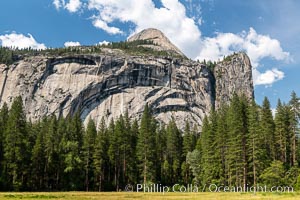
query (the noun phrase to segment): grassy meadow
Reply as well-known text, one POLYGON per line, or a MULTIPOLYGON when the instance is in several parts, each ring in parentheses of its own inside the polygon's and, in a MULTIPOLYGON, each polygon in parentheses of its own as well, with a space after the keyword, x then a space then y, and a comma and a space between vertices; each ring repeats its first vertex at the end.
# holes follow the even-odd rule
POLYGON ((151 193, 113 192, 55 192, 39 192, 35 193, 27 192, 18 193, 14 192, 8 192, 4 193, 0 193, 0 200, 6 200, 21 199, 26 200, 45 199, 68 200, 123 200, 135 199, 148 200, 175 200, 173 199, 184 200, 274 200, 300 200, 300 193, 262 193, 258 193, 255 195, 252 193, 194 193, 168 193, 164 194, 160 193, 151 193))

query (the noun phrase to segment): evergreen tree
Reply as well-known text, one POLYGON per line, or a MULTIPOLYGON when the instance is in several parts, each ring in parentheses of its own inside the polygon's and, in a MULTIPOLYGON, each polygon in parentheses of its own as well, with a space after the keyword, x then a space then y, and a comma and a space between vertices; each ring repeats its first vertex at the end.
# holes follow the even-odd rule
POLYGON ((166 131, 164 126, 161 126, 159 130, 157 131, 155 140, 156 146, 156 153, 155 151, 156 157, 156 162, 155 160, 156 166, 156 181, 162 183, 167 184, 167 170, 164 171, 164 163, 166 159, 166 153, 167 155, 166 146, 166 131))
POLYGON ((182 139, 181 134, 176 124, 174 119, 172 119, 169 123, 166 130, 167 134, 166 148, 167 154, 167 159, 169 166, 169 178, 170 176, 169 184, 174 184, 180 180, 180 175, 181 175, 180 171, 182 159, 182 149, 181 151, 182 145, 182 139))
POLYGON ((120 116, 116 123, 115 130, 117 154, 116 153, 117 158, 117 162, 118 181, 121 188, 124 188, 125 184, 127 184, 128 180, 128 177, 131 166, 131 157, 133 153, 131 147, 131 142, 132 138, 131 131, 131 127, 129 118, 127 112, 126 113, 127 117, 120 116))
POLYGON ((95 187, 96 185, 99 192, 103 190, 104 188, 103 183, 105 179, 108 183, 110 181, 107 176, 106 178, 105 176, 108 169, 109 162, 108 153, 109 142, 108 138, 106 126, 104 118, 102 118, 100 124, 98 133, 96 137, 95 148, 94 154, 93 157, 93 166, 95 178, 95 187))
POLYGON ((84 175, 82 172, 83 170, 82 152, 83 136, 83 129, 82 122, 80 118, 79 113, 77 113, 72 117, 67 120, 67 130, 64 135, 62 141, 62 146, 65 153, 64 158, 64 167, 65 165, 64 173, 65 177, 64 179, 66 187, 70 190, 79 190, 83 189, 84 175))
POLYGON ((256 103, 253 101, 252 102, 248 108, 248 125, 249 123, 248 130, 249 132, 247 145, 248 149, 248 157, 249 173, 248 173, 250 180, 251 178, 250 183, 255 187, 256 187, 258 178, 263 169, 267 168, 267 167, 264 162, 267 158, 266 157, 267 153, 265 148, 264 150, 264 139, 261 134, 260 125, 260 117, 259 108, 256 103))
POLYGON ((217 176, 217 166, 219 161, 216 160, 216 144, 215 142, 217 125, 216 116, 216 112, 212 109, 208 119, 208 117, 204 117, 201 136, 201 142, 202 164, 202 169, 203 167, 202 176, 203 184, 216 182, 217 176))
POLYGON ((19 190, 26 189, 26 182, 28 178, 27 176, 29 168, 28 169, 29 164, 30 156, 27 139, 26 118, 25 114, 23 110, 23 105, 21 97, 17 97, 13 102, 7 121, 7 124, 5 134, 4 152, 5 167, 4 172, 5 170, 6 182, 9 190, 19 190))
POLYGON ((286 147, 287 143, 286 138, 287 133, 286 130, 286 117, 284 107, 281 102, 282 101, 278 100, 277 109, 276 107, 275 124, 275 150, 276 148, 275 158, 283 163, 287 161, 287 151, 286 147))
POLYGON ((234 95, 229 108, 228 113, 228 143, 229 146, 226 161, 227 159, 228 165, 227 169, 228 173, 228 179, 229 185, 242 185, 246 184, 247 171, 246 170, 246 164, 247 160, 246 155, 246 150, 247 152, 246 146, 247 128, 245 124, 247 120, 246 115, 246 109, 244 100, 239 98, 237 95, 234 95))
POLYGON ((286 185, 294 187, 294 190, 298 190, 297 185, 297 180, 300 174, 300 168, 295 166, 292 166, 292 167, 288 169, 285 173, 285 176, 283 180, 281 181, 286 185))
POLYGON ((217 124, 216 135, 215 139, 216 147, 215 151, 216 157, 219 162, 217 164, 217 175, 220 184, 226 185, 228 177, 226 175, 228 174, 228 170, 226 156, 228 152, 228 147, 227 143, 228 137, 228 126, 226 122, 227 118, 228 107, 227 105, 223 105, 218 111, 217 116, 217 124))
POLYGON ((152 116, 149 108, 147 104, 146 105, 142 116, 137 143, 137 156, 139 163, 139 170, 144 184, 147 184, 155 181, 155 148, 155 142, 156 122, 152 116))
POLYGON ((292 149, 293 141, 292 139, 294 134, 293 130, 293 126, 292 123, 295 123, 293 119, 294 116, 293 115, 291 111, 291 109, 289 105, 284 104, 283 106, 284 112, 284 116, 285 136, 284 134, 285 140, 285 158, 286 156, 285 166, 289 167, 293 166, 292 153, 293 147, 292 149))
POLYGON ((247 167, 248 161, 248 153, 247 155, 248 150, 247 141, 249 133, 248 128, 248 121, 249 123, 248 116, 248 111, 249 103, 247 97, 243 94, 240 98, 240 102, 242 109, 242 114, 241 112, 242 120, 242 130, 241 135, 242 141, 242 150, 243 174, 243 186, 246 186, 248 181, 248 165, 247 167))
POLYGON ((110 123, 109 124, 107 132, 109 140, 108 157, 109 157, 110 169, 111 169, 110 172, 112 176, 113 180, 113 184, 116 190, 117 186, 117 169, 116 171, 117 166, 116 159, 117 159, 115 153, 116 152, 118 147, 116 143, 117 139, 115 135, 115 124, 114 119, 111 119, 110 123))
POLYGON ((294 91, 293 91, 291 95, 291 100, 289 101, 290 115, 291 133, 291 142, 290 140, 291 146, 291 150, 290 148, 291 154, 290 161, 292 166, 293 166, 297 165, 297 161, 300 159, 296 157, 297 153, 297 133, 299 133, 298 123, 300 118, 300 103, 299 99, 294 91))
POLYGON ((194 183, 196 184, 200 184, 202 182, 201 179, 201 174, 202 166, 200 161, 202 156, 200 150, 196 149, 192 152, 189 152, 187 155, 186 161, 189 166, 190 166, 192 173, 194 177, 194 183))
POLYGON ((66 160, 66 152, 65 145, 67 141, 68 136, 67 131, 67 121, 64 117, 60 117, 58 120, 57 127, 57 138, 58 142, 57 153, 55 160, 54 158, 55 165, 53 183, 53 189, 54 189, 58 190, 62 188, 66 190, 66 183, 64 174, 65 174, 64 170, 66 169, 65 158, 66 160))
POLYGON ((183 138, 182 150, 183 154, 182 156, 184 160, 182 163, 181 167, 181 171, 183 179, 186 185, 192 181, 192 178, 189 165, 186 161, 186 157, 188 153, 193 151, 194 150, 196 146, 196 142, 197 138, 196 137, 196 133, 190 130, 190 125, 188 121, 186 121, 183 138))
POLYGON ((273 161, 271 164, 271 166, 265 169, 260 176, 260 180, 261 179, 263 184, 267 185, 268 187, 273 186, 278 186, 285 185, 284 180, 285 172, 284 167, 282 162, 278 161, 273 161))
POLYGON ((122 165, 122 160, 123 152, 121 152, 122 148, 121 148, 123 137, 122 139, 122 134, 125 127, 124 128, 124 123, 123 116, 120 116, 118 120, 117 118, 115 125, 110 125, 109 131, 110 141, 109 152, 108 150, 110 160, 112 165, 113 165, 114 171, 114 185, 116 189, 116 191, 119 191, 121 178, 123 176, 122 165))
POLYGON ((266 149, 267 154, 266 158, 268 159, 264 162, 266 162, 268 166, 272 160, 275 160, 275 138, 274 134, 275 130, 275 126, 272 113, 270 106, 270 103, 267 97, 265 97, 263 101, 262 107, 261 110, 261 124, 260 122, 261 135, 263 136, 264 140, 264 149, 266 149))
POLYGON ((95 149, 95 143, 97 132, 95 124, 93 120, 91 119, 89 119, 84 137, 83 148, 83 157, 85 172, 85 183, 86 191, 89 191, 90 187, 90 184, 94 181, 90 179, 93 177, 93 168, 92 170, 93 162, 93 157, 95 149))
POLYGON ((48 120, 45 118, 43 118, 43 121, 39 123, 34 127, 31 127, 35 133, 36 137, 35 143, 32 150, 31 164, 32 170, 32 179, 33 187, 35 190, 39 190, 44 189, 45 168, 46 164, 45 140, 46 134, 47 134, 45 129, 48 124, 48 120))
POLYGON ((186 156, 188 152, 192 152, 195 149, 196 145, 197 138, 196 134, 198 134, 193 130, 191 130, 190 125, 188 121, 186 121, 185 126, 184 132, 183 135, 183 145, 182 149, 183 153, 183 157, 185 157, 186 156))
POLYGON ((60 165, 59 160, 61 159, 60 156, 60 148, 59 146, 62 139, 63 134, 59 134, 58 131, 58 121, 55 115, 51 115, 53 116, 48 117, 48 123, 46 124, 45 137, 45 157, 46 161, 45 166, 45 176, 46 188, 50 188, 51 189, 57 187, 57 171, 59 168, 58 166, 60 165))
POLYGON ((4 188, 3 181, 4 181, 2 175, 3 170, 4 166, 4 141, 5 137, 4 133, 6 129, 6 126, 8 118, 8 108, 6 103, 4 103, 0 111, 0 188, 4 188))
POLYGON ((127 184, 135 180, 136 180, 136 174, 135 176, 136 168, 136 145, 138 132, 138 128, 137 123, 132 125, 130 119, 128 115, 128 111, 126 111, 123 118, 124 127, 120 132, 120 136, 118 137, 122 138, 121 145, 122 169, 122 188, 124 188, 125 184, 127 184))
MULTIPOLYGON (((128 178, 127 182, 129 183, 133 183, 138 182, 139 174, 138 176, 137 163, 137 148, 136 150, 137 144, 137 140, 139 132, 139 129, 138 122, 135 118, 132 124, 131 125, 130 132, 130 138, 129 161, 129 165, 127 170, 128 174, 128 178)), ((127 121, 126 118, 127 118, 125 113, 125 122, 127 121)))

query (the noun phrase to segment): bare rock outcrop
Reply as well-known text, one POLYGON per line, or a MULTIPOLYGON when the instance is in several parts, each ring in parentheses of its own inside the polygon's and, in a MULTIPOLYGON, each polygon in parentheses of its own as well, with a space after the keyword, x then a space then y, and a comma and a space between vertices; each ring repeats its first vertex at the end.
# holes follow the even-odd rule
MULTIPOLYGON (((205 65, 183 58, 167 56, 136 55, 129 55, 119 50, 104 49, 98 54, 90 54, 66 56, 53 56, 49 57, 44 55, 24 56, 8 66, 0 64, 0 107, 6 101, 10 107, 15 96, 22 96, 27 117, 34 121, 39 119, 43 116, 54 114, 58 116, 67 116, 79 112, 85 124, 89 118, 94 119, 98 125, 102 117, 108 121, 128 111, 129 117, 139 119, 146 103, 150 106, 156 119, 163 124, 174 118, 178 126, 183 129, 186 120, 195 125, 201 127, 202 121, 213 106, 219 107, 221 103, 228 102, 234 92, 246 94, 249 98, 253 98, 253 89, 250 59, 244 53, 234 54, 228 59, 217 64, 213 73, 205 65)), ((173 50, 179 53, 178 49, 167 40, 154 37, 156 42, 165 50, 173 50)), ((155 34, 151 31, 150 33, 142 33, 132 38, 142 39, 155 34)))
POLYGON ((158 51, 168 51, 171 53, 177 54, 181 56, 185 56, 175 45, 170 42, 170 41, 160 30, 152 28, 151 28, 141 31, 141 32, 134 35, 129 38, 128 41, 145 40, 153 41, 154 45, 142 45, 142 46, 151 48, 158 51))
POLYGON ((217 110, 221 105, 230 101, 230 99, 234 93, 240 95, 244 94, 248 99, 254 99, 254 93, 252 75, 252 68, 250 60, 248 56, 244 53, 236 53, 229 56, 221 62, 218 63, 214 69, 215 81, 216 79, 215 86, 215 95, 216 97, 215 106, 217 110))

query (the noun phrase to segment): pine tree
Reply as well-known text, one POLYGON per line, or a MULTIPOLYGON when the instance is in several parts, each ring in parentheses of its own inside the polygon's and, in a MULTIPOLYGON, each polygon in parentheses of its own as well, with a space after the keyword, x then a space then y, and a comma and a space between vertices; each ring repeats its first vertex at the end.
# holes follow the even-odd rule
POLYGON ((117 141, 115 134, 115 124, 114 119, 111 119, 110 123, 109 124, 107 132, 109 140, 109 145, 108 152, 110 167, 110 174, 108 175, 111 175, 113 180, 113 184, 116 190, 117 182, 117 169, 116 171, 117 166, 116 161, 116 157, 115 152, 117 152, 118 145, 117 147, 116 143, 116 139, 117 141))
POLYGON ((247 151, 248 153, 247 145, 248 133, 249 135, 248 128, 248 121, 249 123, 248 116, 248 111, 249 103, 247 97, 243 94, 240 98, 240 102, 242 109, 242 130, 241 135, 242 133, 241 139, 242 137, 242 148, 243 170, 243 186, 246 186, 247 184, 248 172, 248 168, 247 164, 248 160, 248 156, 247 151))
POLYGON ((95 143, 97 132, 95 124, 93 120, 91 119, 89 119, 84 137, 83 148, 83 159, 85 171, 85 183, 86 191, 89 191, 90 187, 90 183, 92 183, 91 177, 92 178, 93 176, 93 168, 92 170, 93 162, 93 158, 95 147, 95 143))
MULTIPOLYGON (((122 176, 121 172, 122 173, 121 152, 121 144, 123 139, 121 136, 124 129, 124 121, 122 116, 120 116, 119 119, 117 119, 115 124, 114 125, 110 125, 109 132, 110 142, 109 151, 108 151, 111 164, 113 165, 114 171, 114 185, 116 189, 116 191, 119 191, 120 185, 120 181, 122 176)), ((114 121, 110 122, 113 123, 113 122, 114 121)))
POLYGON ((284 121, 285 133, 284 137, 285 139, 285 166, 291 167, 293 165, 292 156, 292 148, 293 140, 292 142, 293 134, 293 124, 292 126, 293 120, 292 121, 293 115, 291 109, 289 105, 284 104, 283 106, 284 112, 284 121))
POLYGON ((6 129, 6 127, 8 116, 8 108, 6 103, 4 103, 0 111, 0 188, 4 188, 3 182, 2 171, 3 173, 4 163, 4 141, 5 137, 4 133, 6 129))
POLYGON ((275 145, 274 147, 275 141, 274 135, 275 127, 272 112, 270 107, 270 103, 267 97, 265 97, 263 101, 263 104, 261 110, 261 121, 260 125, 261 133, 264 139, 264 149, 266 149, 267 154, 265 162, 266 162, 266 165, 269 165, 272 160, 275 160, 275 145))
POLYGON ((156 162, 155 160, 156 166, 156 178, 155 176, 156 181, 162 183, 166 184, 167 175, 167 171, 164 171, 163 165, 164 167, 164 162, 166 159, 166 131, 164 125, 162 125, 159 130, 160 131, 157 131, 155 140, 156 146, 156 153, 155 151, 156 157, 156 162))
POLYGON ((45 139, 47 132, 46 133, 46 128, 48 124, 48 120, 44 117, 42 121, 38 123, 35 127, 31 127, 35 133, 34 133, 36 136, 35 143, 32 150, 31 162, 32 168, 32 176, 33 187, 35 190, 39 190, 44 189, 44 182, 45 174, 46 160, 45 143, 45 139))
POLYGON ((291 142, 290 140, 291 146, 291 153, 290 162, 292 166, 298 165, 297 164, 297 160, 299 160, 296 155, 297 149, 297 134, 299 131, 298 125, 300 117, 300 103, 299 99, 294 91, 293 91, 291 95, 291 100, 289 101, 290 115, 291 133, 291 142))
POLYGON ((217 138, 218 124, 218 115, 216 111, 212 108, 208 119, 208 128, 204 126, 206 126, 204 122, 203 121, 202 139, 201 137, 202 141, 201 145, 202 149, 201 151, 202 153, 203 164, 202 165, 204 169, 203 170, 203 182, 206 183, 219 183, 220 181, 221 161, 220 163, 221 157, 221 147, 219 141, 220 138, 217 138))
POLYGON ((93 156, 93 166, 95 178, 95 186, 97 186, 97 190, 100 192, 104 189, 103 182, 104 180, 111 181, 106 177, 105 177, 107 170, 109 164, 108 151, 109 143, 106 126, 104 118, 102 118, 100 124, 98 133, 96 137, 95 148, 95 150, 93 156))
POLYGON ((208 184, 214 182, 216 177, 216 168, 215 151, 215 146, 214 138, 215 140, 216 120, 216 114, 214 110, 212 110, 209 119, 206 117, 204 118, 202 126, 202 130, 200 138, 201 144, 201 148, 202 158, 201 156, 202 173, 201 180, 203 184, 208 184))
MULTIPOLYGON (((122 187, 129 183, 135 179, 135 174, 136 168, 135 164, 136 160, 136 143, 137 137, 138 127, 132 127, 130 119, 128 115, 128 111, 125 111, 123 119, 124 127, 120 132, 120 136, 118 137, 122 138, 121 144, 121 148, 122 168, 122 187)), ((135 126, 137 125, 136 123, 135 126)))
POLYGON ((137 156, 139 163, 139 170, 143 180, 143 184, 147 184, 155 181, 155 141, 156 123, 151 114, 148 106, 146 103, 142 117, 141 122, 138 138, 137 145, 137 156))
POLYGON ((55 115, 51 115, 53 116, 48 117, 48 123, 46 124, 45 137, 45 157, 46 161, 45 166, 45 176, 46 188, 55 188, 57 183, 56 178, 57 180, 57 171, 59 168, 60 152, 60 148, 59 146, 62 139, 63 134, 59 134, 58 131, 58 123, 59 123, 55 115))
POLYGON ((286 118, 284 107, 281 102, 282 101, 278 100, 277 109, 276 107, 275 124, 275 139, 276 159, 279 160, 284 163, 287 161, 287 154, 286 143, 287 145, 286 136, 287 132, 286 131, 286 123, 285 123, 287 119, 286 118))
POLYGON ((220 184, 226 185, 228 177, 225 175, 229 174, 227 172, 228 169, 227 166, 228 163, 226 159, 226 156, 228 152, 228 147, 227 143, 228 137, 228 126, 226 122, 227 118, 228 106, 226 105, 222 105, 217 114, 217 125, 215 141, 216 143, 216 150, 215 148, 216 157, 218 160, 217 174, 219 181, 220 184))
POLYGON ((190 183, 192 180, 189 164, 186 161, 186 157, 188 153, 193 151, 195 149, 197 137, 196 139, 196 133, 190 130, 190 125, 188 121, 186 121, 183 137, 182 152, 183 153, 182 156, 184 160, 183 161, 181 167, 181 171, 183 179, 185 183, 186 184, 190 183))
POLYGON ((65 145, 67 141, 68 136, 67 131, 67 121, 64 117, 60 117, 58 120, 57 127, 57 131, 56 133, 58 137, 57 138, 58 141, 57 154, 54 160, 55 162, 54 166, 55 168, 54 170, 53 189, 60 190, 58 189, 63 189, 67 190, 66 185, 67 187, 67 185, 64 174, 65 174, 64 169, 65 171, 66 167, 65 161, 67 153, 66 152, 65 145))
POLYGON ((131 150, 130 146, 131 138, 131 134, 129 118, 127 120, 127 124, 126 124, 123 116, 121 115, 117 121, 116 124, 115 129, 115 133, 117 141, 118 157, 118 162, 119 162, 117 170, 118 170, 118 175, 119 183, 121 188, 124 188, 125 184, 127 184, 128 178, 128 166, 130 166, 130 157, 132 153, 131 150))
POLYGON ((246 155, 247 150, 246 147, 247 127, 246 122, 247 120, 246 115, 246 111, 245 100, 241 99, 236 95, 234 95, 229 108, 227 121, 228 125, 228 144, 229 146, 227 155, 228 167, 228 171, 229 185, 245 185, 247 180, 246 181, 247 176, 246 165, 247 160, 246 155))
POLYGON ((27 139, 26 118, 25 114, 23 110, 23 105, 21 97, 16 97, 13 102, 12 105, 7 122, 6 131, 5 130, 4 157, 6 166, 6 170, 5 168, 7 178, 6 182, 8 185, 9 189, 17 190, 21 190, 26 188, 26 184, 27 176, 29 168, 28 169, 29 164, 30 154, 28 147, 27 139))
POLYGON ((190 125, 188 121, 186 121, 185 126, 183 137, 183 150, 182 148, 183 153, 183 157, 185 157, 186 156, 188 152, 192 152, 195 148, 196 144, 197 137, 196 139, 196 134, 195 132, 191 130, 190 125))
POLYGON ((166 148, 167 152, 167 159, 170 166, 169 170, 170 184, 174 184, 180 180, 180 175, 181 175, 180 171, 182 159, 182 139, 181 134, 176 124, 174 119, 172 119, 169 123, 166 130, 167 134, 166 148))
POLYGON ((261 179, 263 184, 267 185, 268 187, 276 185, 275 186, 285 185, 284 180, 285 171, 284 168, 283 163, 279 161, 273 161, 271 164, 271 166, 265 169, 260 176, 260 180, 261 179))
MULTIPOLYGON (((201 180, 202 163, 200 161, 202 156, 200 150, 196 149, 192 152, 189 152, 187 155, 186 161, 188 165, 189 165, 191 170, 194 177, 194 183, 198 185, 199 184, 202 182, 203 183, 201 180)), ((206 184, 205 182, 204 184, 206 184)))
POLYGON ((249 124, 248 128, 249 134, 247 140, 248 153, 249 176, 251 183, 255 188, 257 185, 258 176, 259 178, 261 171, 268 167, 264 164, 264 160, 266 160, 266 157, 267 153, 265 148, 264 150, 264 139, 261 134, 260 125, 260 117, 259 108, 256 103, 253 101, 252 102, 248 108, 248 124, 249 124))
MULTIPOLYGON (((137 140, 139 132, 139 127, 138 122, 135 118, 131 125, 130 132, 130 140, 129 145, 130 143, 130 149, 129 165, 127 170, 128 174, 128 183, 133 183, 138 182, 139 174, 138 176, 137 163, 137 148, 136 150, 137 144, 137 140)), ((126 118, 126 113, 125 116, 125 122, 127 121, 126 118)))
POLYGON ((62 141, 63 145, 62 146, 65 153, 64 158, 64 164, 65 168, 64 170, 65 180, 65 184, 69 191, 70 190, 78 190, 82 189, 83 184, 79 184, 83 182, 84 182, 84 175, 82 172, 83 166, 82 155, 83 133, 83 128, 79 113, 77 112, 73 117, 69 117, 67 121, 67 130, 64 135, 62 141))

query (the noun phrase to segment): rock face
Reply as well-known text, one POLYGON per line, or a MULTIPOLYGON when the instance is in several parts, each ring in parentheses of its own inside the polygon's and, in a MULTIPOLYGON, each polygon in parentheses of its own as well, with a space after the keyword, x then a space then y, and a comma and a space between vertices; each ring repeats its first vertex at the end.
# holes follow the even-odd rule
POLYGON ((218 63, 213 74, 206 66, 196 62, 181 58, 127 55, 118 50, 103 49, 103 53, 95 55, 81 55, 57 57, 35 56, 26 56, 9 66, 0 65, 0 107, 5 101, 10 106, 15 97, 21 95, 24 102, 27 117, 34 121, 42 116, 54 114, 58 116, 67 116, 79 111, 85 124, 90 117, 98 124, 103 116, 108 121, 127 111, 130 118, 140 118, 146 102, 151 107, 154 115, 159 122, 167 123, 173 117, 180 128, 184 128, 185 120, 189 120, 194 125, 201 126, 204 117, 214 105, 219 106, 221 102, 227 102, 234 92, 242 92, 253 98, 253 92, 251 66, 249 59, 245 54, 237 54, 232 56, 231 61, 218 63))
POLYGON ((252 75, 252 69, 249 57, 244 53, 240 53, 229 56, 224 60, 216 65, 214 69, 215 80, 215 93, 216 97, 215 106, 217 110, 222 104, 229 102, 231 97, 235 93, 239 95, 243 94, 251 100, 254 96, 253 84, 252 75))
POLYGON ((144 46, 149 47, 159 51, 168 51, 172 53, 182 55, 180 56, 185 56, 176 46, 172 44, 168 38, 159 30, 153 28, 149 28, 142 31, 141 32, 134 35, 128 39, 128 41, 143 40, 147 40, 151 41, 156 45, 141 45, 144 46))

